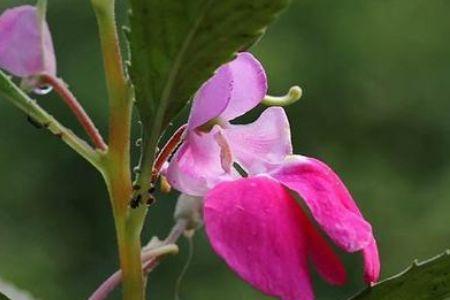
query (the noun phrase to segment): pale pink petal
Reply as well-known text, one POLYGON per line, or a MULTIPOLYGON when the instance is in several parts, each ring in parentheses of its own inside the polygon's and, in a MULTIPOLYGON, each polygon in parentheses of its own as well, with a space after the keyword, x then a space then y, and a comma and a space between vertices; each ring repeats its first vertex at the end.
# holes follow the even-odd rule
POLYGON ((283 166, 271 173, 271 175, 287 187, 300 195, 310 210, 314 218, 335 243, 347 251, 352 252, 361 250, 368 246, 373 238, 371 226, 360 214, 350 194, 338 176, 327 166, 323 163, 317 160, 301 156, 294 156, 285 162, 283 166))
POLYGON ((0 68, 4 69, 14 75, 21 77, 26 77, 46 73, 53 75, 56 73, 56 63, 52 41, 49 29, 46 23, 42 24, 38 16, 36 7, 26 5, 7 10, 0 16, 0 68))
POLYGON ((236 180, 219 184, 205 195, 204 218, 206 231, 213 248, 239 276, 256 288, 269 295, 275 296, 285 300, 313 300, 313 293, 307 267, 308 243, 308 233, 304 231, 303 222, 304 215, 296 202, 284 187, 269 177, 262 176, 236 180))
POLYGON ((44 67, 42 72, 44 72, 51 75, 56 75, 57 70, 56 69, 56 60, 53 42, 50 30, 48 25, 45 21, 44 24, 42 28, 43 42, 44 63, 44 67))
POLYGON ((259 62, 249 53, 245 52, 237 55, 235 59, 219 68, 213 77, 206 82, 199 90, 194 97, 188 124, 188 129, 194 129, 216 118, 220 118, 224 121, 228 121, 244 114, 259 104, 265 96, 267 91, 267 79, 263 68, 259 62))
POLYGON ((230 64, 226 64, 219 68, 213 77, 208 80, 197 92, 194 97, 188 123, 188 129, 192 130, 219 116, 226 108, 229 103, 232 94, 233 80, 230 64))
POLYGON ((211 132, 207 133, 192 131, 188 132, 184 142, 172 159, 166 172, 167 178, 170 184, 176 189, 186 194, 194 196, 202 196, 211 188, 216 184, 224 180, 230 180, 233 175, 228 170, 224 170, 224 163, 221 159, 221 148, 217 142, 215 135, 220 128, 217 125, 211 132))
POLYGON ((265 110, 255 122, 247 125, 231 125, 227 128, 224 131, 236 161, 251 175, 265 173, 277 167, 284 160, 286 156, 292 154, 292 148, 289 122, 285 113, 281 107, 272 107, 265 110))
POLYGON ((267 92, 267 80, 265 72, 260 62, 251 54, 247 52, 243 52, 238 54, 236 59, 229 63, 229 67, 231 71, 233 80, 233 85, 231 98, 224 112, 221 113, 220 118, 227 121, 231 120, 246 113, 258 105, 264 98, 267 92))
POLYGON ((363 249, 364 267, 364 278, 366 282, 370 284, 378 281, 380 273, 380 261, 377 244, 375 239, 374 238, 370 244, 367 247, 363 249))

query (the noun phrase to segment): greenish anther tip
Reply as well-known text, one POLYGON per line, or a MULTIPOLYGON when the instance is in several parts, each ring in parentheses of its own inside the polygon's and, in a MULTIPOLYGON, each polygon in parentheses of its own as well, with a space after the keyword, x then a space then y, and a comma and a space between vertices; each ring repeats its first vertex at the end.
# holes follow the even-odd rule
POLYGON ((267 106, 287 106, 292 104, 296 102, 301 99, 303 93, 302 89, 298 86, 294 86, 292 87, 291 87, 287 94, 283 96, 274 96, 266 95, 262 102, 262 104, 266 105, 267 106))

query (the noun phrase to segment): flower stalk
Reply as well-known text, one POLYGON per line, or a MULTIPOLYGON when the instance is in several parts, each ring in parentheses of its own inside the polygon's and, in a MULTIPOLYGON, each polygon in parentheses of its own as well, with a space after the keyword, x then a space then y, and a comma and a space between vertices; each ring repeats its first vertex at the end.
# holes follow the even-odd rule
POLYGON ((109 99, 109 148, 107 154, 108 166, 103 174, 108 187, 115 221, 121 269, 123 276, 123 297, 127 300, 143 300, 145 297, 144 278, 141 266, 141 247, 140 234, 142 229, 145 213, 136 213, 129 205, 132 198, 132 189, 130 165, 130 139, 132 104, 132 93, 124 70, 119 40, 115 18, 115 0, 92 0, 92 5, 96 14, 103 55, 105 74, 109 99))
POLYGON ((68 106, 72 111, 88 135, 91 139, 95 147, 103 151, 107 151, 107 146, 103 139, 98 130, 91 119, 80 104, 75 97, 67 87, 65 83, 60 79, 52 75, 46 74, 40 75, 40 83, 50 85, 61 98, 68 106))

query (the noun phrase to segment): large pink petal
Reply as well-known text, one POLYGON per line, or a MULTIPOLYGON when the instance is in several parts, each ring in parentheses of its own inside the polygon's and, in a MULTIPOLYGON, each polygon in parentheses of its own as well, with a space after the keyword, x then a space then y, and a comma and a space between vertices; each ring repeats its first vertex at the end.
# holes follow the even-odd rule
POLYGON ((227 121, 242 115, 251 110, 261 102, 267 93, 267 80, 265 72, 260 62, 251 54, 247 52, 239 53, 236 59, 232 61, 229 65, 233 80, 233 86, 231 98, 224 112, 221 113, 220 118, 227 121))
POLYGON ((371 243, 367 247, 363 249, 364 267, 364 278, 367 283, 373 283, 379 280, 380 273, 380 260, 376 241, 374 238, 371 243))
POLYGON ((220 128, 216 127, 209 133, 193 131, 189 132, 183 144, 175 154, 167 169, 166 174, 170 184, 176 189, 186 194, 194 196, 202 196, 211 188, 219 182, 232 179, 233 174, 226 168, 224 168, 224 163, 221 158, 221 149, 216 137, 219 133, 220 128))
POLYGON ((53 75, 56 73, 56 63, 51 35, 47 23, 41 24, 39 19, 36 7, 26 5, 7 10, 0 16, 0 68, 4 69, 16 76, 23 77, 37 75, 44 72, 53 75))
POLYGON ((336 174, 327 166, 323 163, 317 160, 301 156, 295 156, 286 161, 283 166, 273 172, 271 175, 287 187, 296 192, 301 196, 310 210, 312 215, 334 242, 347 251, 352 252, 364 249, 370 244, 373 238, 371 226, 361 215, 349 192, 336 174))
POLYGON ((289 122, 285 113, 281 107, 272 107, 265 110, 255 122, 247 125, 230 125, 224 132, 237 162, 251 175, 265 173, 275 168, 284 160, 286 156, 292 154, 292 148, 289 122))
POLYGON ((304 217, 299 206, 286 189, 281 185, 269 177, 262 176, 236 180, 219 184, 205 195, 204 218, 206 231, 213 248, 239 276, 252 285, 266 294, 279 297, 284 300, 308 300, 313 299, 313 293, 307 267, 308 243, 308 232, 304 232, 303 221, 304 217))

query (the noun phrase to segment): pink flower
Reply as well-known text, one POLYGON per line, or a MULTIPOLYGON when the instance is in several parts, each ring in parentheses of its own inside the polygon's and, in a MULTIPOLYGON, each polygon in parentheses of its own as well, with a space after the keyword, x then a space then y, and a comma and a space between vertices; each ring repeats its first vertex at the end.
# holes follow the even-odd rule
POLYGON ((47 73, 54 76, 56 72, 56 63, 51 35, 47 24, 39 15, 36 7, 25 5, 6 10, 0 17, 0 68, 5 70, 14 75, 22 78, 38 75, 42 73, 47 73))
POLYGON ((167 174, 170 184, 183 193, 204 198, 204 219, 206 231, 213 248, 239 276, 264 293, 286 300, 308 300, 314 298, 308 268, 308 261, 312 262, 320 275, 331 284, 343 284, 346 279, 345 268, 314 224, 308 219, 308 213, 336 245, 349 252, 361 251, 364 259, 365 279, 368 284, 378 279, 380 268, 378 252, 371 226, 363 217, 348 191, 337 175, 325 164, 315 159, 292 154, 290 127, 284 110, 278 107, 269 108, 253 123, 246 125, 231 125, 230 120, 246 113, 261 102, 267 92, 267 80, 263 69, 259 62, 249 53, 241 53, 234 61, 221 67, 213 77, 200 88, 194 99, 185 140, 168 167, 167 174), (304 211, 299 202, 303 202, 308 211, 304 211))

